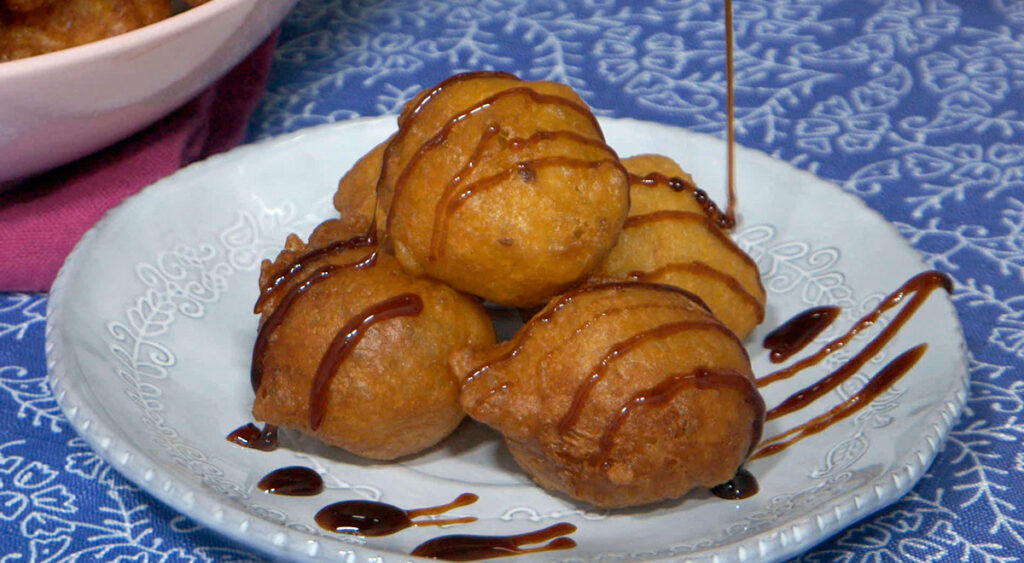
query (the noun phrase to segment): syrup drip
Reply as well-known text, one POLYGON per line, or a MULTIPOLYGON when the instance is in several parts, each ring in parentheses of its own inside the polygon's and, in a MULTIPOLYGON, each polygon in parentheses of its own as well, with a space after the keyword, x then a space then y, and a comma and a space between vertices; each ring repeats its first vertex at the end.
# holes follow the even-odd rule
POLYGON ((317 472, 309 468, 300 466, 291 466, 278 469, 269 473, 258 482, 257 487, 268 493, 289 496, 314 496, 320 494, 324 488, 323 479, 317 472))
POLYGON ((422 557, 454 561, 469 561, 575 548, 576 544, 572 539, 563 537, 576 531, 576 526, 566 523, 560 523, 534 532, 508 536, 483 536, 461 535, 443 536, 427 541, 413 550, 411 555, 422 557), (521 546, 548 541, 544 546, 525 548, 521 546))
POLYGON ((326 506, 315 515, 315 521, 325 530, 346 534, 360 534, 366 536, 381 536, 393 534, 412 526, 435 526, 466 523, 476 521, 476 517, 463 517, 414 521, 413 518, 442 514, 456 508, 472 504, 478 500, 477 494, 463 493, 449 504, 419 509, 407 510, 382 502, 356 500, 339 502, 326 506))
POLYGON ((278 431, 277 426, 270 424, 265 424, 263 429, 261 430, 252 423, 248 423, 231 432, 226 438, 228 441, 245 448, 268 452, 276 450, 278 446, 278 431))
POLYGON ((370 327, 377 323, 397 317, 418 315, 423 310, 423 302, 417 294, 405 293, 378 303, 362 311, 350 320, 338 331, 320 362, 311 387, 310 396, 309 421, 311 429, 315 431, 320 427, 326 415, 327 399, 327 390, 337 371, 338 367, 351 353, 370 327))
POLYGON ((723 228, 730 229, 734 227, 736 223, 735 213, 737 204, 737 199, 735 185, 735 113, 734 58, 733 54, 734 46, 733 31, 732 4, 731 0, 725 0, 726 67, 727 85, 727 145, 728 149, 727 158, 728 165, 727 178, 727 185, 728 201, 724 218, 723 228))
POLYGON ((795 316, 769 333, 763 341, 763 346, 771 351, 770 360, 774 363, 781 363, 800 351, 813 341, 815 337, 827 328, 838 316, 840 308, 833 306, 825 306, 809 309, 795 316))
POLYGON ((713 222, 721 228, 727 229, 734 225, 728 217, 704 191, 691 182, 679 177, 669 177, 657 172, 651 172, 644 176, 630 174, 630 183, 650 187, 665 185, 674 191, 690 194, 701 207, 704 214, 713 222))
POLYGON ((756 494, 759 490, 759 485, 754 475, 744 468, 740 468, 731 480, 716 486, 711 489, 712 494, 720 498, 728 500, 736 500, 748 498, 756 494))

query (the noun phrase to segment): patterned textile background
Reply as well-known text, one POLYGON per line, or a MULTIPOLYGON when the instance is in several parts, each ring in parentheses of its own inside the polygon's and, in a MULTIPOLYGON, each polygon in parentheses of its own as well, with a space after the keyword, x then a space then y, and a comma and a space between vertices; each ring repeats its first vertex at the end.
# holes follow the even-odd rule
MULTIPOLYGON (((957 281, 954 297, 970 352, 971 394, 964 414, 930 471, 908 496, 887 509, 848 528, 804 555, 802 561, 958 561, 999 562, 1024 560, 1024 328, 1024 0, 736 0, 737 140, 833 181, 890 219, 932 267, 949 273, 957 281)), ((268 90, 249 127, 252 141, 313 125, 396 111, 419 90, 459 70, 506 69, 526 78, 555 80, 574 86, 599 114, 657 121, 724 136, 724 42, 721 1, 704 0, 340 0, 301 0, 283 28, 268 90)), ((0 561, 69 561, 170 562, 251 560, 259 557, 176 514, 125 481, 79 439, 60 413, 47 385, 43 351, 46 295, 0 294, 0 561)))

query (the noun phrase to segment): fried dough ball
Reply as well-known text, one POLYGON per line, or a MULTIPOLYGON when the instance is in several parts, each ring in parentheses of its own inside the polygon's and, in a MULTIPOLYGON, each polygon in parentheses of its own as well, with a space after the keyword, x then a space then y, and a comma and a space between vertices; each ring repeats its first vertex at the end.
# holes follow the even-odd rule
POLYGON ((0 9, 7 9, 16 12, 28 12, 40 9, 54 3, 57 0, 0 0, 0 9))
POLYGON ((486 350, 462 350, 452 355, 453 370, 462 380, 461 402, 470 416, 501 431, 515 460, 542 486, 600 507, 627 507, 680 497, 695 487, 711 487, 731 479, 759 437, 765 407, 754 382, 748 357, 740 341, 689 294, 671 286, 633 282, 611 282, 581 288, 555 299, 517 333, 517 337, 486 350))
POLYGON ((343 237, 352 233, 350 224, 334 219, 317 228, 306 245, 293 234, 275 263, 264 262, 261 274, 261 297, 255 311, 262 313, 260 334, 254 347, 252 375, 256 396, 252 414, 259 420, 300 431, 369 459, 392 459, 417 452, 439 442, 456 427, 464 415, 458 401, 458 386, 446 363, 452 350, 468 345, 487 346, 495 342, 493 327, 481 303, 438 282, 406 273, 392 256, 379 254, 372 236, 343 237))
POLYGON ((722 322, 743 339, 763 320, 766 296, 756 264, 736 245, 715 221, 721 214, 704 192, 697 189, 691 178, 672 159, 657 155, 643 155, 622 160, 631 176, 630 190, 631 204, 629 215, 616 246, 591 275, 595 280, 633 280, 671 284, 698 295, 722 322))
POLYGON ((386 149, 378 191, 378 224, 386 227, 388 241, 402 265, 411 272, 429 275, 461 290, 503 305, 524 307, 540 304, 584 278, 612 248, 628 211, 628 177, 613 150, 605 144, 595 117, 570 87, 550 82, 525 82, 504 73, 482 72, 455 75, 407 103, 398 120, 399 130, 386 149))
MULTIPOLYGON (((164 19, 171 15, 171 3, 167 0, 59 0, 29 11, 0 12, 0 62, 38 55, 87 43, 124 33, 164 19)), ((6 0, 12 8, 22 8, 35 7, 31 0, 15 0, 14 4, 10 4, 11 0, 6 0)))
POLYGON ((336 210, 344 217, 352 218, 352 223, 357 232, 369 232, 374 219, 377 196, 377 185, 380 175, 384 152, 390 139, 377 146, 357 161, 353 166, 342 178, 333 199, 333 204, 336 210))

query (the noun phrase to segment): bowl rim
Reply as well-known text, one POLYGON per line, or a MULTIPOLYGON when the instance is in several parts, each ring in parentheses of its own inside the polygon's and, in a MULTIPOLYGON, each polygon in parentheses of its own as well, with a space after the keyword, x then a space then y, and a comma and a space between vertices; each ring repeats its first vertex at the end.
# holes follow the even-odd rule
POLYGON ((121 34, 76 46, 38 55, 0 63, 0 83, 6 80, 33 74, 43 74, 56 69, 103 59, 137 46, 155 42, 178 34, 220 14, 233 10, 236 6, 250 3, 254 5, 264 0, 210 0, 202 4, 185 10, 170 17, 121 34))

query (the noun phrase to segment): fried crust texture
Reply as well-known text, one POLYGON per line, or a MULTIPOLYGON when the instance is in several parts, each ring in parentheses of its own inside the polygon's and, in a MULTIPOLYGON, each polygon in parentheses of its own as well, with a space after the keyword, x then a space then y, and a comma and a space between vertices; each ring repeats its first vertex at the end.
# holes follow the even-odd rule
POLYGON ((614 151, 606 145, 595 117, 570 87, 550 82, 525 82, 504 73, 482 72, 456 75, 408 102, 398 119, 399 129, 385 151, 378 189, 377 221, 386 231, 386 241, 406 270, 439 279, 455 288, 503 305, 522 307, 538 305, 583 279, 608 253, 616 239, 628 212, 628 177, 614 151))
POLYGON ((500 431, 516 461, 541 486, 602 508, 630 507, 681 497, 695 487, 710 487, 730 480, 759 438, 765 409, 755 384, 747 355, 739 339, 715 318, 692 296, 672 286, 632 282, 612 282, 583 287, 553 300, 524 326, 513 339, 488 349, 465 350, 452 354, 452 369, 461 379, 463 407, 470 416, 500 431))
POLYGON ((252 414, 259 420, 300 431, 364 457, 385 460, 416 453, 440 441, 456 427, 464 415, 458 401, 458 386, 446 363, 452 351, 465 346, 489 346, 495 339, 492 323, 479 301, 429 279, 407 274, 392 255, 379 254, 373 236, 352 236, 352 227, 337 219, 322 224, 311 236, 309 245, 293 235, 275 262, 265 261, 261 273, 261 297, 255 309, 261 316, 261 326, 253 356, 253 383, 257 393, 252 414))
POLYGON ((697 294, 719 319, 742 339, 746 337, 764 318, 766 295, 756 263, 732 241, 727 232, 715 222, 721 213, 702 190, 698 189, 690 176, 669 158, 658 155, 641 155, 622 160, 630 174, 630 212, 616 246, 591 275, 594 280, 630 280, 669 284, 697 294))

